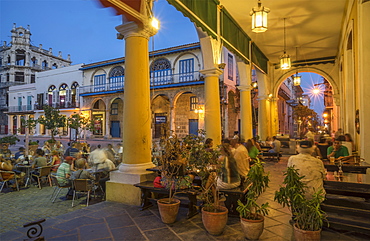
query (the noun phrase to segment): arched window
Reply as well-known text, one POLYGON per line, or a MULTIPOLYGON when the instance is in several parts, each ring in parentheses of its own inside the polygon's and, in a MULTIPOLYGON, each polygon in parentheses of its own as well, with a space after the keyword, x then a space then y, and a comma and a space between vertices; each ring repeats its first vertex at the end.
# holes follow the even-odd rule
POLYGON ((37 61, 36 57, 32 57, 31 60, 31 67, 37 67, 37 61))
POLYGON ((68 103, 70 102, 68 97, 69 97, 70 92, 67 84, 63 83, 59 88, 59 102, 57 106, 57 107, 62 108, 68 107, 69 106, 65 103, 68 102, 68 103))
POLYGON ((24 66, 25 64, 25 52, 26 51, 22 50, 17 49, 16 52, 16 65, 20 66, 24 66))
POLYGON ((155 60, 151 65, 150 68, 150 83, 152 86, 168 84, 172 83, 172 74, 171 63, 167 59, 163 58, 155 60))
POLYGON ((109 89, 112 90, 122 89, 124 86, 124 68, 120 66, 115 66, 111 71, 109 77, 109 89))
POLYGON ((52 69, 57 69, 58 67, 56 63, 55 62, 52 66, 52 69))
POLYGON ((53 85, 51 85, 48 89, 48 96, 47 101, 48 99, 48 105, 51 106, 52 106, 53 103, 55 103, 55 98, 53 98, 53 96, 55 97, 56 91, 56 87, 53 85))
POLYGON ((45 59, 42 63, 42 68, 43 70, 47 70, 48 68, 48 64, 46 60, 45 59))
POLYGON ((71 86, 71 103, 72 107, 79 107, 77 106, 78 98, 78 90, 79 84, 76 82, 74 82, 71 86))

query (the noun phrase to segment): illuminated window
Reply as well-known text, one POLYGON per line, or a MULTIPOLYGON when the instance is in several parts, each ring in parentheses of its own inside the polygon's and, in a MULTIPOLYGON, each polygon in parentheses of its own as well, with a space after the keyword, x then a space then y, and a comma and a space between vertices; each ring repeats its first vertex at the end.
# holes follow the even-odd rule
POLYGON ((191 96, 190 99, 190 111, 194 111, 197 110, 198 106, 198 98, 195 96, 191 96))

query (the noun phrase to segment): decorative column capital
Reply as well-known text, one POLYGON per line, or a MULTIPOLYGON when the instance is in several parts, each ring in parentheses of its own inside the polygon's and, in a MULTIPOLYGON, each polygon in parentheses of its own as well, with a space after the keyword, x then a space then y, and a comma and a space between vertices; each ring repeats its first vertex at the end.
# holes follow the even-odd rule
POLYGON ((156 34, 158 30, 153 27, 150 25, 146 24, 140 27, 137 23, 133 22, 127 22, 115 27, 115 28, 118 32, 117 37, 119 39, 126 39, 130 37, 142 37, 148 39, 156 34))
POLYGON ((211 69, 207 69, 198 71, 202 74, 206 76, 205 77, 215 76, 216 77, 220 76, 223 72, 223 71, 217 68, 213 68, 211 69))
POLYGON ((252 86, 248 85, 241 85, 236 87, 238 88, 238 89, 243 92, 244 91, 250 91, 254 88, 252 86))
POLYGON ((270 98, 269 95, 259 95, 258 97, 258 101, 267 100, 271 99, 270 98))

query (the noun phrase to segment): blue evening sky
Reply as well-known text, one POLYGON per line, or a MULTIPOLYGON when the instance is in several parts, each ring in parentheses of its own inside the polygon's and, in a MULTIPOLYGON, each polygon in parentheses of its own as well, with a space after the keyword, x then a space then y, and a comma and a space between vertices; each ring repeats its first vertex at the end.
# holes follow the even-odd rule
MULTIPOLYGON (((87 64, 95 62, 107 60, 124 56, 124 40, 117 40, 115 27, 121 24, 121 17, 116 15, 112 8, 103 8, 98 0, 0 0, 0 45, 4 41, 11 42, 11 31, 14 22, 18 26, 26 27, 30 25, 32 45, 38 46, 42 44, 44 49, 53 48, 53 55, 58 55, 58 51, 62 51, 63 58, 67 58, 67 54, 71 55, 72 64, 78 64, 82 63, 87 64)), ((155 16, 161 21, 161 27, 158 33, 150 40, 149 45, 150 50, 156 50, 195 42, 199 41, 193 24, 165 0, 157 0, 154 5, 154 10, 155 16)), ((314 83, 322 83, 321 76, 311 73, 302 74, 302 88, 306 92, 312 87, 314 83)), ((317 113, 321 115, 323 107, 323 97, 318 100, 312 100, 313 106, 317 113)))

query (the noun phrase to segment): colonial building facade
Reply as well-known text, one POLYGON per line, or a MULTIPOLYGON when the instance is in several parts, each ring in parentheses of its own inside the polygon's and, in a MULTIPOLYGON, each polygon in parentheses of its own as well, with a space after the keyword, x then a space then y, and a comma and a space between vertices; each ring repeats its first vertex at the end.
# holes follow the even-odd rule
POLYGON ((60 68, 68 66, 71 64, 70 55, 65 60, 62 56, 62 52, 59 51, 57 56, 53 55, 52 47, 47 50, 43 49, 42 43, 38 46, 33 46, 31 43, 31 33, 29 27, 25 28, 21 26, 17 28, 15 23, 11 31, 11 41, 8 45, 5 40, 3 44, 0 48, 0 127, 1 125, 0 134, 8 134, 8 116, 4 113, 10 110, 8 108, 9 104, 8 91, 10 86, 35 83, 36 79, 36 73, 48 70, 60 68))
MULTIPOLYGON (((75 113, 79 113, 89 117, 94 121, 95 131, 84 133, 82 138, 122 138, 123 104, 129 104, 124 102, 125 68, 125 58, 120 58, 84 65, 75 65, 63 68, 37 73, 35 83, 22 86, 14 86, 9 89, 9 108, 8 115, 11 133, 25 134, 21 119, 28 118, 37 118, 43 115, 43 105, 49 105, 59 109, 63 115, 69 116, 75 113)), ((190 134, 197 134, 198 129, 204 129, 204 75, 199 72, 203 67, 203 58, 199 42, 150 52, 150 87, 151 115, 150 120, 153 140, 163 135, 161 126, 165 124, 180 138, 190 134)), ((226 49, 223 49, 224 74, 219 77, 220 87, 220 103, 223 137, 232 137, 235 131, 240 131, 240 98, 238 70, 234 55, 226 49)), ((38 125, 31 134, 38 136, 49 136, 48 132, 42 125, 38 125)), ((294 127, 291 115, 284 118, 284 128, 289 130, 294 127)), ((295 98, 290 84, 284 91, 286 96, 279 94, 282 98, 295 98)), ((66 136, 70 135, 69 130, 65 128, 60 130, 60 135, 66 136)), ((254 106, 254 117, 257 123, 258 104, 254 106)), ((284 106, 285 111, 291 113, 291 106, 284 106)), ((258 96, 254 95, 255 101, 258 96)), ((252 90, 257 92, 257 88, 252 90)))

